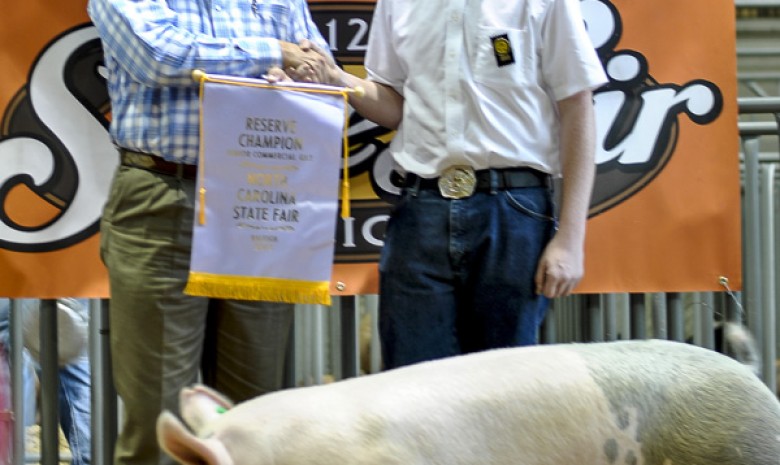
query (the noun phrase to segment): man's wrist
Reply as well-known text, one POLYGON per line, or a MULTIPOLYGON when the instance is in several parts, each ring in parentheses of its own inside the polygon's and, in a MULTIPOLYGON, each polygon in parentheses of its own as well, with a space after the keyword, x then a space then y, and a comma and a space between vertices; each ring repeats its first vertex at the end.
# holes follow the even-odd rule
POLYGON ((333 64, 333 68, 335 68, 335 75, 332 76, 332 84, 337 86, 346 87, 354 87, 350 81, 348 77, 350 73, 347 73, 341 68, 333 64))
POLYGON ((287 69, 289 67, 296 67, 300 64, 301 60, 300 51, 300 47, 293 43, 285 41, 280 40, 278 41, 281 51, 281 65, 283 69, 287 69))

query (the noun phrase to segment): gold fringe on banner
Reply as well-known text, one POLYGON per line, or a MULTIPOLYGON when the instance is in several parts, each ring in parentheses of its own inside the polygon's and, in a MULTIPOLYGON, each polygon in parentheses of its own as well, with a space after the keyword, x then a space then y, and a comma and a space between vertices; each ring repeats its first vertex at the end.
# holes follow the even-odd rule
MULTIPOLYGON (((215 274, 191 271, 184 292, 191 295, 230 299, 274 301, 293 303, 331 305, 330 282, 293 280, 265 277, 215 274)), ((342 133, 342 154, 343 158, 341 194, 341 217, 346 218, 351 215, 350 206, 348 125, 349 115, 348 93, 355 93, 360 95, 364 92, 362 88, 347 88, 315 87, 262 83, 224 76, 208 75, 202 71, 196 69, 192 74, 193 79, 199 84, 201 105, 200 114, 201 128, 203 124, 203 102, 206 82, 222 83, 283 91, 293 91, 337 95, 344 99, 344 123, 342 133)), ((201 147, 199 155, 198 218, 197 224, 205 227, 207 194, 204 184, 205 176, 204 131, 200 131, 201 147)))
POLYGON ((330 283, 326 281, 321 282, 290 280, 272 278, 222 275, 191 271, 184 293, 189 295, 210 297, 226 299, 256 300, 308 304, 331 305, 331 299, 329 288, 330 283))

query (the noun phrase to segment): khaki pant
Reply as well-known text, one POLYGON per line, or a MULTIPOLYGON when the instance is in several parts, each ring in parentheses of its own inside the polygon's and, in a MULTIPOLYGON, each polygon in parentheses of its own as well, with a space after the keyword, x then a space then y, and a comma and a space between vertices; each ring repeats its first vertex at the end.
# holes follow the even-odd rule
POLYGON ((109 272, 111 298, 110 305, 111 346, 114 382, 125 407, 125 414, 115 452, 116 464, 153 465, 172 462, 158 447, 155 434, 155 420, 163 408, 178 413, 178 391, 196 381, 200 371, 205 382, 237 402, 283 387, 285 354, 293 318, 293 305, 271 303, 206 299, 183 294, 189 268, 194 212, 195 181, 152 173, 141 169, 119 166, 101 223, 101 253, 109 272))

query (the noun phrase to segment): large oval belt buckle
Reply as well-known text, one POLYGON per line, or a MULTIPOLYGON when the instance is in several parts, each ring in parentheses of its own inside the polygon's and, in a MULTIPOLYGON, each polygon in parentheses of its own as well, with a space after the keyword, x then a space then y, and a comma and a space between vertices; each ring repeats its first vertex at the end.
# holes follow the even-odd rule
POLYGON ((438 179, 438 187, 442 197, 450 199, 460 199, 470 197, 475 192, 476 186, 476 176, 473 167, 462 165, 458 165, 447 168, 438 179))

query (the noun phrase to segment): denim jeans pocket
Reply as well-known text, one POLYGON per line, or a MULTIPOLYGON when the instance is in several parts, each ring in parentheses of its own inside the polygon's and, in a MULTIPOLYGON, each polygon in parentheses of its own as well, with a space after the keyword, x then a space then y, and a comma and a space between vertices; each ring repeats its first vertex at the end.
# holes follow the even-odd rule
POLYGON ((391 203, 390 210, 391 214, 396 212, 400 210, 409 203, 410 199, 415 195, 407 189, 403 189, 398 197, 391 203))
POLYGON ((545 188, 519 188, 505 191, 504 195, 507 202, 513 209, 535 219, 554 222, 556 221, 553 215, 552 200, 551 192, 545 188))

